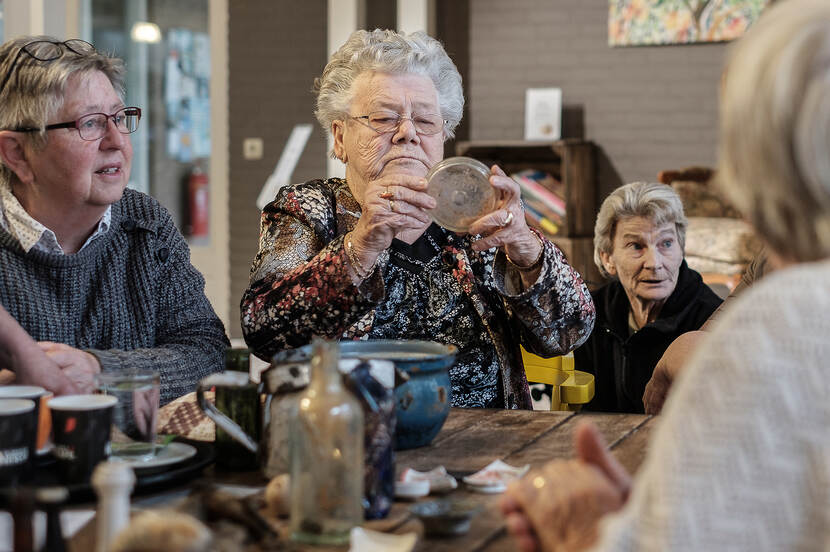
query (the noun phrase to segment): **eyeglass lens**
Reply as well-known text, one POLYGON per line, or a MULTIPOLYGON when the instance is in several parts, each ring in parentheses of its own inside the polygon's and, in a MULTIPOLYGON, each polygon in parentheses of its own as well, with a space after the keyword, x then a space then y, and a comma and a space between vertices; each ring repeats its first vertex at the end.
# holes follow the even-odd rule
POLYGON ((415 127, 418 133, 427 135, 439 133, 443 127, 444 122, 440 116, 432 114, 413 114, 412 117, 403 117, 398 113, 390 111, 376 111, 368 114, 367 121, 370 127, 382 133, 395 131, 404 120, 411 120, 415 127))
POLYGON ((112 119, 116 125, 116 128, 123 134, 128 134, 136 131, 138 127, 140 118, 140 109, 129 107, 121 110, 112 115, 108 115, 101 113, 90 114, 80 118, 77 122, 77 128, 81 137, 86 140, 95 140, 105 135, 107 131, 108 120, 112 119))
POLYGON ((40 40, 31 42, 26 44, 22 47, 18 51, 3 80, 0 86, 0 93, 4 90, 7 83, 12 75, 20 64, 21 53, 25 53, 32 58, 40 62, 52 61, 61 57, 65 49, 70 51, 77 55, 82 56, 95 52, 94 46, 86 41, 79 39, 73 39, 62 42, 56 42, 40 40))
POLYGON ((33 58, 39 61, 51 61, 60 58, 63 54, 63 47, 77 55, 83 56, 95 51, 93 46, 89 43, 83 40, 77 39, 73 39, 63 42, 41 41, 30 42, 23 47, 23 51, 33 58))

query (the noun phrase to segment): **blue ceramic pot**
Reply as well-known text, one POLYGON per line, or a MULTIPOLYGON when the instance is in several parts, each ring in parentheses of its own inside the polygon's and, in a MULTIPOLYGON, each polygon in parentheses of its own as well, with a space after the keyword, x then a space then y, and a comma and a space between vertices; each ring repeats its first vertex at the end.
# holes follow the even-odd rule
MULTIPOLYGON (((409 375, 409 380, 395 387, 395 402, 397 422, 395 436, 395 450, 401 450, 428 445, 440 430, 448 415, 451 403, 451 390, 449 370, 454 361, 457 350, 455 346, 426 341, 408 340, 358 340, 340 342, 341 358, 385 359, 394 362, 397 369, 409 375)), ((283 351, 274 357, 274 361, 307 361, 310 354, 310 345, 293 350, 283 351)))
POLYGON ((372 358, 389 360, 410 377, 408 381, 396 387, 395 392, 397 423, 395 437, 395 450, 402 450, 428 445, 440 430, 448 415, 451 403, 451 388, 448 370, 454 361, 457 350, 455 346, 426 341, 404 340, 371 340, 367 341, 341 341, 341 357, 346 358, 372 358))

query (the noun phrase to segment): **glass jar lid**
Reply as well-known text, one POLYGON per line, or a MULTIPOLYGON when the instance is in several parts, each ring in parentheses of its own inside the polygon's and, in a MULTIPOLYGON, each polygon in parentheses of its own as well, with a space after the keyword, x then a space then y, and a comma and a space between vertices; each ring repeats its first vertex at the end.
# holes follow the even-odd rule
POLYGON ((489 183, 490 171, 487 166, 477 160, 467 157, 452 157, 443 160, 433 166, 426 176, 428 183, 427 193, 436 200, 437 206, 429 212, 437 224, 454 232, 468 232, 469 226, 480 217, 494 210, 497 202, 496 190, 489 183))

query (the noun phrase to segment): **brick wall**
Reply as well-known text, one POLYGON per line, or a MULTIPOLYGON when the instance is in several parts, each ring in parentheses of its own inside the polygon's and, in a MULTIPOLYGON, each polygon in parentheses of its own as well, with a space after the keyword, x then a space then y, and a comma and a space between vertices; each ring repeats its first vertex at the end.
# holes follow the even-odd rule
MULTIPOLYGON (((658 170, 698 164, 712 166, 715 162, 718 81, 725 48, 724 44, 614 48, 607 47, 607 0, 468 0, 452 11, 455 25, 469 17, 469 47, 466 51, 446 22, 438 21, 438 33, 464 70, 468 113, 460 133, 473 140, 518 139, 523 138, 525 88, 555 86, 563 88, 565 136, 581 136, 597 143, 601 197, 626 181, 655 179, 658 170)), ((319 75, 326 61, 326 1, 248 0, 229 2, 230 252, 231 276, 229 333, 236 338, 241 334, 238 322, 239 300, 247 284, 250 265, 257 248, 260 216, 254 202, 264 181, 273 170, 294 123, 313 122, 314 130, 292 179, 296 182, 325 175, 325 139, 312 115, 314 99, 309 90, 314 77, 319 75), (264 158, 256 162, 242 159, 242 139, 260 136, 264 141, 264 158)))
POLYGON ((655 180, 658 170, 695 165, 714 165, 716 156, 717 89, 725 44, 612 48, 607 45, 608 0, 471 0, 470 5, 470 71, 466 88, 469 104, 471 140, 523 139, 525 89, 531 87, 562 87, 565 124, 570 135, 588 138, 598 145, 600 192, 602 198, 619 184, 636 180, 655 180))
POLYGON ((294 172, 293 181, 298 182, 325 175, 326 141, 313 115, 314 98, 310 90, 314 78, 321 73, 326 61, 326 0, 307 0, 300 2, 285 0, 246 0, 229 2, 229 86, 230 170, 229 174, 230 228, 230 263, 231 277, 229 334, 233 337, 242 336, 239 321, 239 302, 247 285, 251 263, 257 250, 259 230, 259 214, 255 201, 267 177, 272 173, 293 126, 299 123, 313 123, 314 129, 304 152, 294 172), (245 160, 242 156, 242 140, 247 137, 261 137, 264 142, 264 157, 260 160, 245 160))

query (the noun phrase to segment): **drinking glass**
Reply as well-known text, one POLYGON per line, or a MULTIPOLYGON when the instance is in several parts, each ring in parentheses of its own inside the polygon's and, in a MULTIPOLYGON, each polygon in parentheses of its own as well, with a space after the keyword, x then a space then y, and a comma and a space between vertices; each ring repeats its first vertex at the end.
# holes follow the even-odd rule
POLYGON ((100 392, 118 398, 113 414, 111 438, 112 456, 116 459, 139 461, 151 460, 155 454, 155 443, 160 391, 160 381, 158 372, 150 370, 132 370, 128 369, 102 373, 97 376, 97 385, 100 392))

